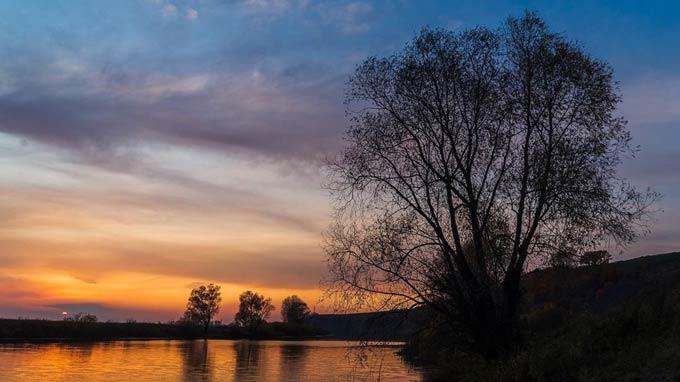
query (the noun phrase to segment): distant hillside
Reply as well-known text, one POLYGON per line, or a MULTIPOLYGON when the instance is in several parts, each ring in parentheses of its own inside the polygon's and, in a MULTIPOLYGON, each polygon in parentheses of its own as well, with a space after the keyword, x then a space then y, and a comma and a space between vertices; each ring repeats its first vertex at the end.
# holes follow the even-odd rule
POLYGON ((680 252, 648 256, 603 265, 572 268, 560 268, 541 270, 526 275, 523 284, 525 309, 531 310, 541 306, 549 306, 573 313, 603 313, 623 307, 659 293, 665 294, 680 288, 680 252))
MULTIPOLYGON (((523 281, 524 299, 524 318, 547 325, 555 325, 554 320, 566 319, 574 314, 587 312, 594 313, 601 313, 629 304, 656 289, 662 291, 680 282, 680 252, 643 257, 601 265, 572 268, 559 268, 538 270, 526 275, 523 281)), ((418 321, 423 319, 423 313, 416 310, 407 315, 402 312, 388 312, 349 314, 320 314, 310 317, 307 324, 326 332, 333 338, 377 340, 406 340, 420 327, 418 321)))

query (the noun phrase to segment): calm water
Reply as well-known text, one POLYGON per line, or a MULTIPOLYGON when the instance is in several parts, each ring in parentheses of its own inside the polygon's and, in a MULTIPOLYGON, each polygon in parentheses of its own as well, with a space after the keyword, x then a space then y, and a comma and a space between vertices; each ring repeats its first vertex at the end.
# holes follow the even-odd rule
POLYGON ((144 381, 154 382, 195 381, 285 382, 302 381, 308 382, 361 381, 421 381, 420 374, 405 364, 397 354, 395 347, 375 347, 362 351, 355 343, 340 341, 250 341, 200 340, 194 341, 161 340, 157 341, 121 341, 90 343, 0 344, 0 382, 50 382, 55 381, 82 382, 121 382, 144 381))

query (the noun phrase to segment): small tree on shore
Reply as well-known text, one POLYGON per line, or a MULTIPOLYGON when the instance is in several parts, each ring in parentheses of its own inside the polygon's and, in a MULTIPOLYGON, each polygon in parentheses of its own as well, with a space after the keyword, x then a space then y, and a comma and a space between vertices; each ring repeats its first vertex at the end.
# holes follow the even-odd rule
POLYGON ((271 299, 251 291, 244 291, 239 297, 239 310, 235 315, 235 320, 236 324, 247 329, 252 332, 265 322, 271 313, 275 308, 271 303, 271 299))
POLYGON ((553 268, 571 268, 576 266, 580 258, 575 251, 568 248, 565 248, 557 250, 549 256, 548 261, 548 265, 553 268))
POLYGON ((204 329, 204 333, 207 333, 211 320, 219 311, 219 305, 221 301, 221 287, 212 283, 193 289, 188 299, 186 310, 182 319, 183 321, 196 323, 202 325, 204 329))
POLYGON ((77 322, 89 323, 93 323, 98 322, 98 318, 96 315, 88 313, 82 312, 80 312, 75 315, 73 320, 77 322))
POLYGON ((307 304, 295 294, 284 299, 282 303, 281 314, 284 322, 300 324, 304 322, 305 318, 309 317, 310 310, 307 304))
POLYGON ((604 250, 598 250, 596 251, 588 251, 583 253, 579 260, 580 264, 589 266, 592 265, 597 265, 606 264, 610 262, 612 257, 608 251, 604 250))

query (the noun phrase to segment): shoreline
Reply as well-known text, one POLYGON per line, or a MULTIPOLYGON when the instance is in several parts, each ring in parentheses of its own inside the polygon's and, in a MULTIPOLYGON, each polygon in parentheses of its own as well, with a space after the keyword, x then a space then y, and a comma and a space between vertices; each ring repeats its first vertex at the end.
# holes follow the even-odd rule
POLYGON ((336 338, 328 336, 318 336, 320 337, 276 338, 234 338, 212 337, 139 337, 101 338, 96 339, 80 338, 61 338, 57 337, 49 338, 0 338, 0 348, 4 345, 19 344, 55 344, 78 343, 97 343, 116 342, 135 341, 139 342, 168 341, 198 341, 202 340, 221 341, 238 341, 261 342, 268 342, 272 341, 281 342, 298 342, 319 341, 328 342, 367 343, 369 347, 373 346, 391 348, 397 348, 405 346, 405 342, 395 341, 388 341, 384 342, 378 341, 365 341, 354 339, 350 339, 336 338))

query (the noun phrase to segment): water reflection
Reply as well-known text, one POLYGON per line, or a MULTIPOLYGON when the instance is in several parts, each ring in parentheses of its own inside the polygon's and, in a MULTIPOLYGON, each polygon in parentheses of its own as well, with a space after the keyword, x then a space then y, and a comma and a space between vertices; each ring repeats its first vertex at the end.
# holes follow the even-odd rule
POLYGON ((214 368, 211 362, 209 350, 208 340, 197 340, 195 341, 186 341, 179 344, 179 349, 184 361, 183 366, 183 380, 186 382, 207 382, 212 381, 212 371, 214 368))
POLYGON ((310 348, 301 343, 295 344, 283 344, 280 348, 280 373, 282 381, 295 381, 302 380, 306 355, 309 349, 310 348))
POLYGON ((61 352, 68 353, 71 361, 76 362, 87 362, 91 358, 95 348, 95 346, 106 346, 106 343, 97 343, 83 342, 85 343, 65 344, 63 343, 58 345, 61 351, 61 352))
POLYGON ((236 355, 235 382, 248 382, 256 380, 263 368, 260 364, 261 349, 257 342, 245 341, 236 341, 233 346, 236 355))
POLYGON ((358 362, 350 350, 354 344, 340 341, 242 341, 208 340, 185 341, 166 340, 162 341, 118 341, 95 343, 0 344, 0 382, 61 382, 84 381, 126 382, 142 380, 148 382, 307 382, 387 381, 408 382, 421 380, 420 374, 409 369, 395 353, 396 348, 376 348, 366 354, 365 362, 358 362))

